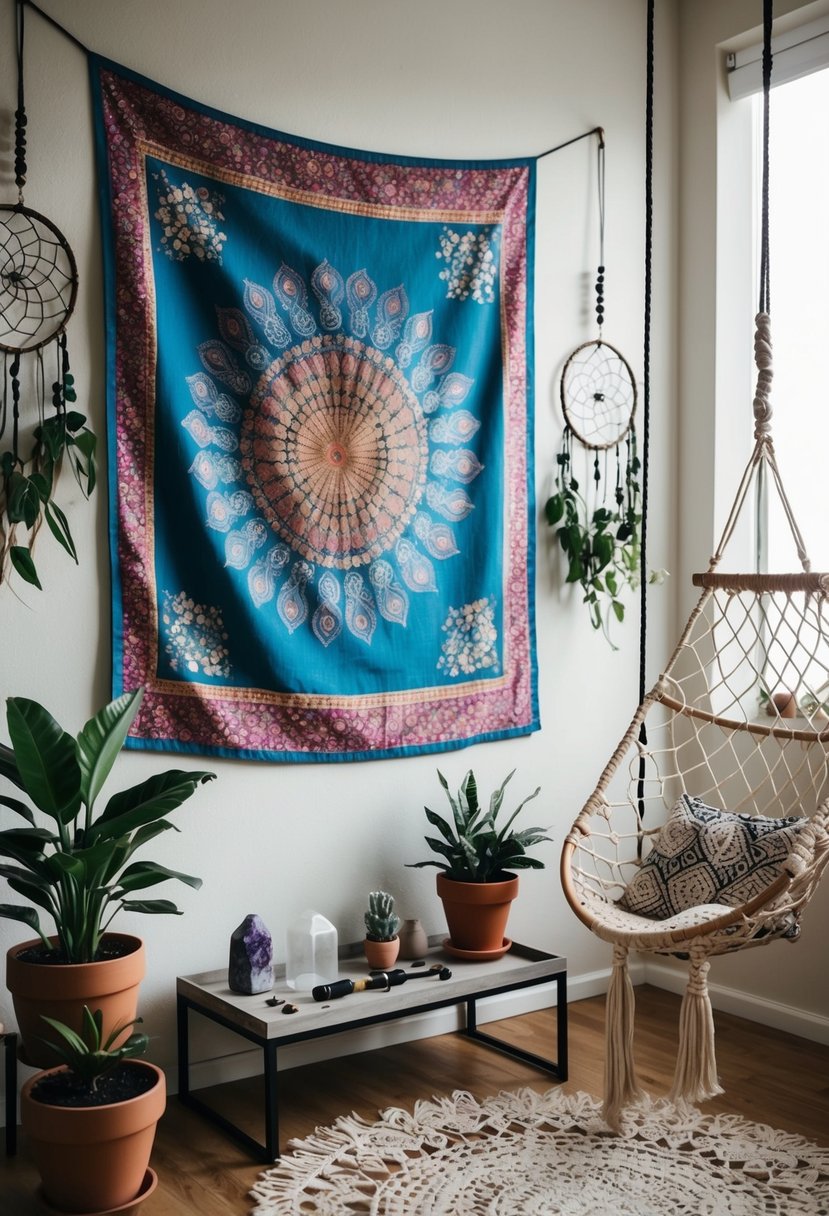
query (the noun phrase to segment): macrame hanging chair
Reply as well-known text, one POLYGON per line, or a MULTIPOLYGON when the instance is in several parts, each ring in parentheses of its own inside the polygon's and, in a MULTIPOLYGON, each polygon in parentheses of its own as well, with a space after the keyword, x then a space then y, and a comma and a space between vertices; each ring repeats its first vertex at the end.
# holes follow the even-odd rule
MULTIPOLYGON (((814 573, 779 473, 770 429, 772 361, 768 311, 767 188, 764 197, 761 309, 756 318, 755 352, 754 445, 721 539, 705 573, 692 576, 702 593, 662 674, 641 701, 629 727, 565 840, 561 869, 563 890, 575 914, 600 938, 613 946, 613 968, 607 997, 604 1114, 609 1127, 619 1129, 622 1110, 641 1096, 632 1053, 634 994, 627 967, 631 950, 688 959, 689 976, 680 1014, 672 1099, 697 1102, 721 1093, 716 1070, 713 1020, 707 982, 711 957, 799 936, 801 919, 829 859, 829 683, 829 574, 814 573), (789 526, 800 569, 790 574, 724 573, 719 568, 755 485, 766 478, 773 488, 789 526), (737 828, 718 842, 704 844, 694 825, 712 821, 737 828), (797 817, 796 824, 773 822, 797 817)), ((765 0, 766 183, 771 4, 765 0)))

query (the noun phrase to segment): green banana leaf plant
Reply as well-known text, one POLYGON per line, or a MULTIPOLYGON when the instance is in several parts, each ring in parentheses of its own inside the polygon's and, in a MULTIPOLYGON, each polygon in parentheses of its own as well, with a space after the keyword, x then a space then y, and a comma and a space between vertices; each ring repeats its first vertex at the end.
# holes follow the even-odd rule
POLYGON ((55 948, 62 963, 95 962, 103 935, 119 910, 151 914, 181 914, 170 900, 134 898, 136 893, 173 879, 198 890, 202 880, 150 861, 131 861, 136 852, 159 834, 175 827, 166 816, 189 798, 200 784, 216 776, 209 772, 168 770, 110 796, 102 812, 96 814, 96 803, 141 704, 143 687, 113 700, 86 723, 75 739, 67 733, 44 707, 32 700, 13 696, 7 700, 7 721, 11 747, 0 744, 0 775, 30 798, 35 810, 18 798, 0 793, 0 805, 26 824, 0 829, 0 875, 28 905, 0 904, 0 917, 26 923, 38 934, 47 948, 55 948), (52 917, 58 942, 54 946, 41 926, 38 909, 52 917), (47 820, 47 826, 39 826, 37 812, 47 820))

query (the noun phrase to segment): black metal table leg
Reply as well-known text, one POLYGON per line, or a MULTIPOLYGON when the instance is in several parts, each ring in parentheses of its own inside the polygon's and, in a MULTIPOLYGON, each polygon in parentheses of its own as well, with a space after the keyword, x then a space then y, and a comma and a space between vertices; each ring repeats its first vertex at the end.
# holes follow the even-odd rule
POLYGON ((248 1034, 214 1012, 195 1005, 180 994, 177 998, 178 1066, 178 1098, 186 1106, 198 1112, 230 1135, 246 1148, 259 1161, 270 1163, 279 1158, 277 1083, 277 1045, 248 1034), (264 1063, 265 1093, 265 1143, 251 1136, 191 1090, 189 1072, 189 1013, 191 1009, 210 1020, 248 1038, 262 1048, 264 1063))
POLYGON ((178 1093, 185 1102, 190 1093, 189 1077, 189 1006, 183 997, 177 996, 177 1045, 178 1067, 178 1093))
POLYGON ((569 1066, 568 1053, 568 1017, 566 971, 560 973, 555 977, 556 985, 557 1050, 558 1064, 558 1075, 562 1082, 568 1079, 569 1066))
POLYGON ((5 1150, 7 1156, 15 1156, 17 1147, 17 1033, 6 1033, 4 1037, 5 1059, 5 1115, 6 1119, 5 1136, 5 1150))
POLYGON ((466 1000, 466 1020, 462 1031, 467 1037, 491 1047, 508 1056, 552 1074, 562 1081, 567 1080, 567 1032, 566 1009, 566 987, 563 994, 561 983, 563 975, 553 977, 557 984, 557 1047, 558 1059, 553 1061, 515 1046, 506 1041, 479 1029, 477 1023, 477 998, 473 997, 466 1000))
POLYGON ((280 1156, 279 1142, 278 1079, 277 1056, 277 1043, 267 1043, 264 1048, 265 1119, 265 1150, 269 1161, 276 1161, 280 1156))

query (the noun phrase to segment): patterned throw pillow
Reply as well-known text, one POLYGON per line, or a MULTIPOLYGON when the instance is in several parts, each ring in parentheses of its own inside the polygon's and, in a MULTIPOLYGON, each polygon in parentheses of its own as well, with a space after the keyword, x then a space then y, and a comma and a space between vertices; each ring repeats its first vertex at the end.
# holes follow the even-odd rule
POLYGON ((731 907, 738 907, 761 892, 779 876, 797 837, 808 820, 801 818, 774 819, 724 812, 708 806, 699 799, 683 793, 656 839, 651 851, 619 901, 619 907, 648 918, 665 919, 696 905, 718 903, 731 907))

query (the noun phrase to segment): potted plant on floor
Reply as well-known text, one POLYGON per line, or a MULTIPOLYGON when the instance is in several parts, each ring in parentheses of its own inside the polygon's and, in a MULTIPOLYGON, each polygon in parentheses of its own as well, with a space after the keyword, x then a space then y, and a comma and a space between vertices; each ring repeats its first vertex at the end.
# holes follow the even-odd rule
POLYGON ((369 908, 364 914, 366 933, 364 944, 364 951, 370 968, 385 970, 393 966, 397 958, 399 950, 398 930, 400 925, 400 918, 394 911, 394 897, 385 891, 374 891, 369 893, 369 908))
POLYGON ((58 1067, 36 1074, 24 1084, 21 1094, 21 1122, 42 1183, 45 1200, 59 1212, 92 1213, 103 1215, 136 1205, 154 1190, 156 1178, 148 1166, 157 1124, 166 1107, 165 1074, 155 1065, 137 1058, 145 1053, 149 1041, 144 1033, 128 1033, 140 1018, 104 1037, 102 1012, 84 1008, 81 1034, 55 1019, 45 1019, 55 1033, 50 1047, 65 1062, 58 1067), (126 1042, 115 1044, 127 1032, 126 1042))
POLYGON ((518 890, 518 878, 512 870, 544 868, 544 862, 527 855, 528 848, 551 839, 539 826, 514 831, 512 825, 524 805, 539 794, 540 787, 520 803, 499 831, 497 821, 503 805, 505 788, 514 774, 514 769, 491 796, 487 811, 479 802, 476 779, 471 769, 466 775, 456 795, 452 795, 445 777, 438 771, 438 778, 447 795, 453 814, 452 824, 429 808, 424 808, 428 822, 439 830, 440 838, 424 837, 437 858, 409 864, 416 868, 435 866, 440 872, 436 878, 437 892, 442 900, 450 935, 447 948, 459 957, 496 958, 506 952, 511 944, 505 935, 510 905, 518 890))
POLYGON ((142 688, 115 699, 89 720, 75 739, 65 732, 46 709, 33 700, 10 698, 6 704, 10 747, 0 744, 0 774, 28 796, 35 809, 15 797, 0 794, 0 804, 25 823, 0 830, 0 872, 14 892, 28 901, 26 905, 1 904, 0 916, 27 924, 40 936, 8 950, 6 981, 12 995, 26 1062, 42 1068, 56 1062, 52 1054, 40 1041, 43 1013, 80 1030, 83 1005, 102 1009, 106 1034, 116 1023, 127 1024, 135 1019, 138 987, 144 972, 144 948, 141 938, 109 931, 113 917, 121 910, 151 914, 180 913, 170 900, 135 898, 136 894, 171 878, 198 889, 202 880, 151 861, 131 860, 141 847, 174 825, 165 817, 193 794, 197 786, 215 776, 210 772, 172 770, 156 774, 137 785, 111 795, 102 812, 96 814, 96 802, 138 710, 143 692, 142 688), (41 926, 39 909, 54 921, 55 934, 49 937, 41 926), (38 826, 36 811, 45 818, 47 826, 38 826))

